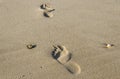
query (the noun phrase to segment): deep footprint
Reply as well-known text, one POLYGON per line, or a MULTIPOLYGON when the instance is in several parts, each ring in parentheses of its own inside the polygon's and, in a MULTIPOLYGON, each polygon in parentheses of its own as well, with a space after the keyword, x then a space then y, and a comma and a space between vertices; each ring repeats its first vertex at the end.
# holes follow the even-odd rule
POLYGON ((81 70, 80 66, 76 63, 72 61, 71 62, 72 54, 70 53, 69 52, 66 48, 67 47, 63 46, 57 45, 58 46, 54 46, 54 51, 52 53, 53 58, 55 59, 65 67, 70 73, 75 74, 80 74, 81 70))

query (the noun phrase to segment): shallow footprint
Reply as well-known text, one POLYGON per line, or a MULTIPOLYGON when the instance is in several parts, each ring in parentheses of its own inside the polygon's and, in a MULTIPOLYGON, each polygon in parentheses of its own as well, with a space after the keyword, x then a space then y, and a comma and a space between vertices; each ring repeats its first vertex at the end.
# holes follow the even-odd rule
POLYGON ((57 45, 58 46, 54 46, 54 51, 52 53, 53 58, 54 58, 66 68, 70 73, 75 74, 80 74, 81 70, 80 66, 75 62, 71 61, 72 56, 71 52, 70 54, 69 51, 65 48, 67 47, 63 46, 57 45))

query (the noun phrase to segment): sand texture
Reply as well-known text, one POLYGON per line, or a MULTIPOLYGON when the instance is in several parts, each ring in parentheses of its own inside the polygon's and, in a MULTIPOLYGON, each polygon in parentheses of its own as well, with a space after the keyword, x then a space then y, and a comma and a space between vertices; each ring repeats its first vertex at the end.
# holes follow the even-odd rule
POLYGON ((0 0, 0 79, 120 79, 120 0, 0 0), (55 53, 61 58, 56 59, 52 57, 52 53, 54 50, 53 46, 57 45, 61 45, 66 47, 67 51, 66 53, 62 48, 57 48, 61 51, 55 53), (44 6, 44 9, 40 6, 44 4, 49 4, 44 6), (108 46, 112 44, 114 46, 108 46), (65 53, 62 55, 63 51, 65 53))

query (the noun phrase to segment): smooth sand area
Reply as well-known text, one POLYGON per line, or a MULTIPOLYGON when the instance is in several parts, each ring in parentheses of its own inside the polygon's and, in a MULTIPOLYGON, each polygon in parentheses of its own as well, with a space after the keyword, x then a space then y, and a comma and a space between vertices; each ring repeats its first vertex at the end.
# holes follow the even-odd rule
POLYGON ((0 79, 120 79, 120 0, 0 0, 0 79), (72 67, 73 63, 69 65, 69 64, 64 66, 59 63, 53 58, 51 54, 53 50, 53 45, 64 45, 71 54, 72 52, 72 57, 71 61, 77 62, 76 67, 80 65, 81 73, 76 75, 70 73, 65 67, 75 70, 72 67), (55 9, 52 18, 48 18, 43 15, 44 10, 39 7, 45 3, 50 3, 55 9), (32 49, 28 49, 25 45, 32 44, 38 45, 32 49), (115 44, 110 48, 105 48, 105 43, 115 44))

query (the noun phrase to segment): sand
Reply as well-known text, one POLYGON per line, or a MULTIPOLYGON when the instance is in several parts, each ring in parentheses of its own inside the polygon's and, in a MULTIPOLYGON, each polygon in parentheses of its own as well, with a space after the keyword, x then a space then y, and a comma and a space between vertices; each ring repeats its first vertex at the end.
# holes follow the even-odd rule
POLYGON ((0 0, 0 57, 0 79, 120 79, 120 0, 0 0), (72 74, 65 69, 64 66, 59 63, 50 55, 53 50, 53 45, 64 45, 68 49, 71 54, 72 52, 72 57, 71 61, 75 61, 79 65, 81 69, 81 73, 77 75, 72 74), (44 3, 50 3, 55 9, 53 18, 48 18, 43 15, 44 10, 40 9, 40 6, 44 3), (29 44, 35 44, 37 45, 34 49, 29 49, 25 46, 29 44), (116 45, 110 48, 105 48, 104 42, 116 45))

